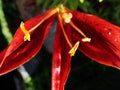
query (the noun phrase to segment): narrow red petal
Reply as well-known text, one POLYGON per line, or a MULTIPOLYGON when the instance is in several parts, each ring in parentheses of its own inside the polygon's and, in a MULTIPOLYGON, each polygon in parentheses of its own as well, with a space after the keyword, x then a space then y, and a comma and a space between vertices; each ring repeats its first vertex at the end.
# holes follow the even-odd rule
POLYGON ((53 53, 52 66, 52 90, 64 90, 64 86, 68 77, 68 75, 70 71, 70 66, 71 58, 69 54, 68 53, 70 49, 69 45, 67 44, 65 39, 61 31, 61 29, 59 25, 58 25, 56 34, 54 42, 54 49, 53 53))
MULTIPOLYGON (((54 19, 54 15, 48 19, 44 22, 37 28, 31 33, 31 41, 24 41, 24 34, 20 28, 17 29, 19 30, 17 30, 11 43, 7 49, 0 53, 0 62, 2 62, 2 64, 0 68, 0 75, 4 74, 11 71, 12 70, 18 67, 28 61, 37 54, 37 53, 41 48, 41 47, 43 44, 50 28, 52 23, 54 19), (3 61, 4 59, 4 63, 3 61)), ((46 15, 50 13, 50 11, 49 11, 44 14, 31 19, 26 22, 25 21, 25 26, 28 31, 30 29, 42 20, 46 15)))
POLYGON ((68 24, 67 26, 66 24, 66 30, 70 30, 68 32, 68 36, 71 38, 72 42, 80 41, 80 43, 79 50, 85 54, 85 55, 99 63, 114 67, 119 68, 120 70, 120 27, 118 27, 96 16, 83 13, 76 11, 74 11, 72 12, 73 16, 72 20, 75 25, 84 32, 84 33, 87 37, 91 38, 91 42, 84 42, 80 40, 83 38, 83 37, 68 24))

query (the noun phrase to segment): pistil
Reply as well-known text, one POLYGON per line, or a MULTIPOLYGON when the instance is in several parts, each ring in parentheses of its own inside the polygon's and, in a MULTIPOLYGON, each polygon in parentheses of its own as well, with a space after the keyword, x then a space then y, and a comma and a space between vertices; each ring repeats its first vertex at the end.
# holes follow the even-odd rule
POLYGON ((65 23, 70 23, 71 22, 72 14, 70 13, 64 13, 61 15, 65 23))

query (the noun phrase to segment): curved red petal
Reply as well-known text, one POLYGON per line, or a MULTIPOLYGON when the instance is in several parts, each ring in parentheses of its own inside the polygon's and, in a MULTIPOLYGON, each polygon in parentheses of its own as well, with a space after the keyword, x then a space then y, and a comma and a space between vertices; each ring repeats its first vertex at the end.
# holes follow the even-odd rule
POLYGON ((68 77, 68 75, 70 71, 70 67, 71 57, 68 53, 70 49, 70 48, 65 39, 61 31, 61 28, 58 24, 57 31, 55 36, 54 45, 53 55, 52 62, 52 90, 64 90, 64 86, 68 77))
MULTIPOLYGON (((11 71, 12 70, 18 67, 28 61, 37 54, 44 42, 49 30, 52 23, 54 19, 54 15, 52 16, 44 22, 37 28, 31 33, 31 41, 24 41, 24 34, 20 28, 19 27, 15 34, 11 43, 8 47, 7 49, 0 53, 0 62, 2 62, 2 64, 0 68, 0 75, 4 74, 11 71), (4 59, 4 63, 3 61, 4 59)), ((33 18, 25 22, 25 26, 27 30, 31 29, 33 27, 43 19, 46 15, 50 13, 50 11, 49 11, 44 14, 33 18)))
POLYGON ((81 30, 82 30, 87 37, 91 38, 91 42, 84 42, 80 40, 83 38, 83 37, 68 24, 67 26, 66 24, 66 30, 70 30, 67 32, 69 37, 70 37, 72 42, 74 43, 78 41, 80 41, 80 43, 79 50, 85 54, 85 55, 99 63, 114 67, 120 69, 120 28, 96 16, 83 13, 77 11, 73 11, 72 13, 73 15, 72 22, 81 30))

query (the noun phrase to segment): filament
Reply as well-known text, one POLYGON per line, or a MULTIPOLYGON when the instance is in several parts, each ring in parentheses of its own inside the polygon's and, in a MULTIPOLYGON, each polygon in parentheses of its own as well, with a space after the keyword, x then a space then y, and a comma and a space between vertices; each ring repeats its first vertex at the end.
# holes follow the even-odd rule
POLYGON ((51 14, 49 14, 45 17, 37 24, 28 31, 31 32, 34 30, 43 23, 46 19, 50 18, 53 14, 57 13, 57 11, 58 10, 54 9, 49 13, 51 14))
POLYGON ((84 37, 86 38, 87 36, 81 31, 83 30, 80 30, 77 26, 76 27, 72 21, 71 20, 70 24, 74 29, 84 37))
POLYGON ((59 13, 58 16, 58 17, 62 31, 65 38, 69 46, 72 48, 72 45, 69 40, 67 36, 62 23, 62 19, 59 13))

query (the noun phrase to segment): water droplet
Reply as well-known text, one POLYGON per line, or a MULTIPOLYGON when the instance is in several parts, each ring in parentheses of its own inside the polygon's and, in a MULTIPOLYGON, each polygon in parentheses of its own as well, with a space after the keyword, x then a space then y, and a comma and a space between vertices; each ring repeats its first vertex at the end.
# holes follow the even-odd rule
POLYGON ((111 32, 106 33, 109 35, 111 35, 111 32))

